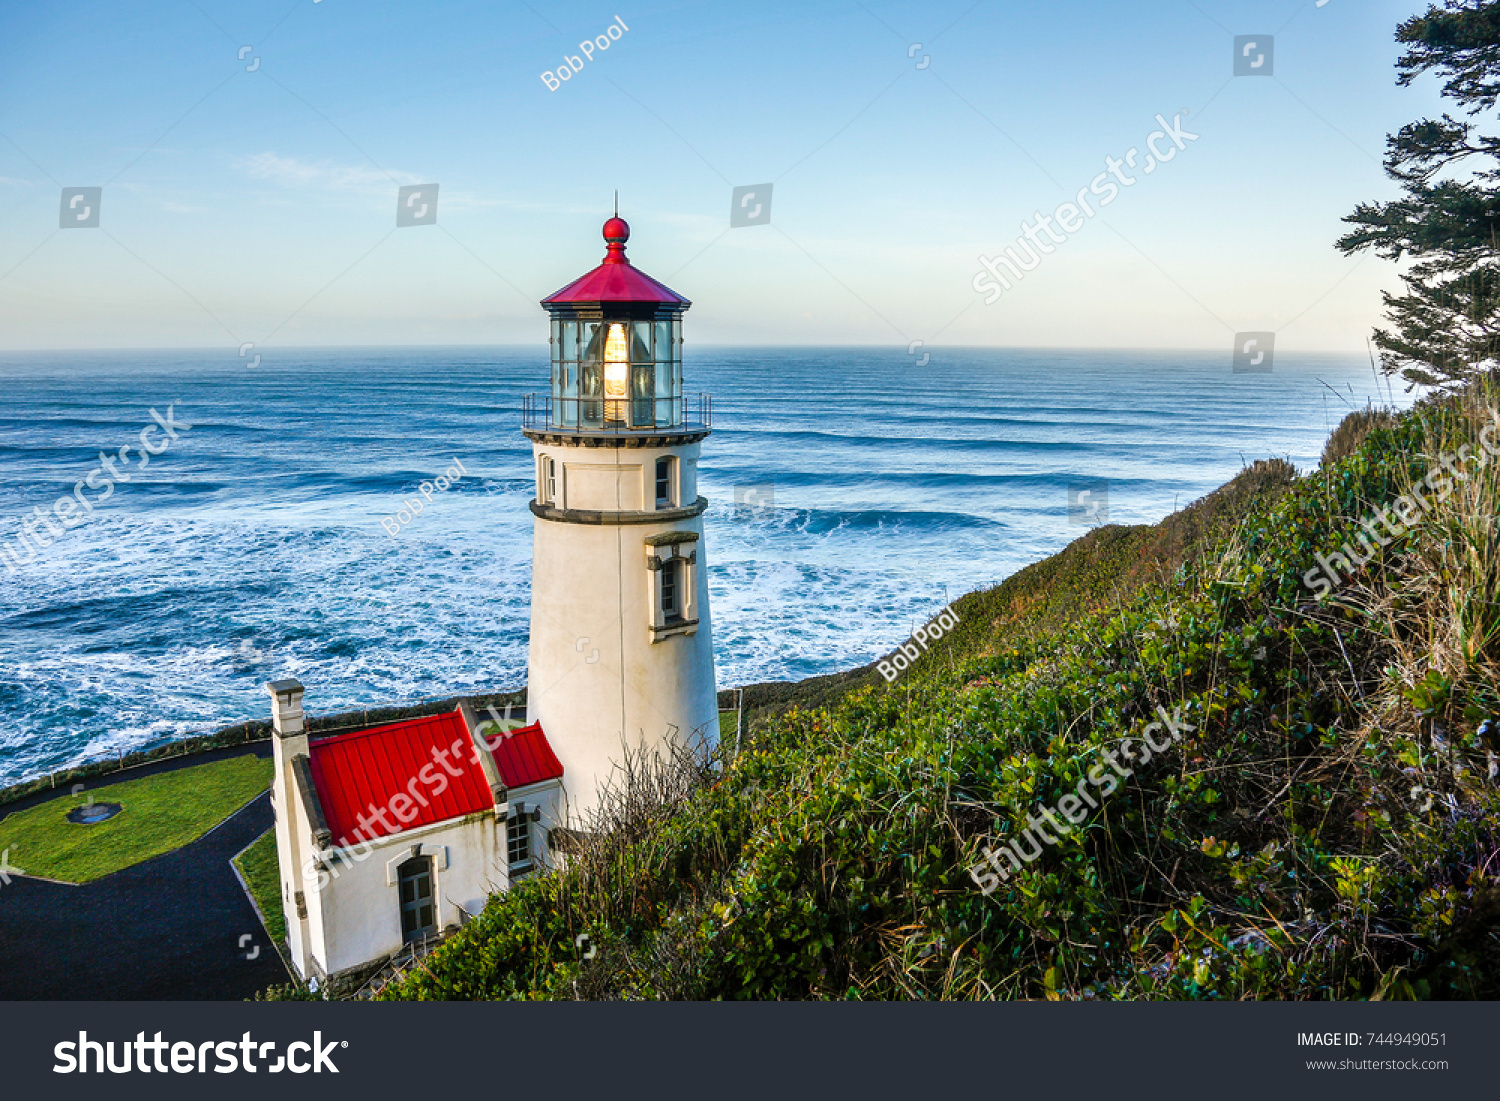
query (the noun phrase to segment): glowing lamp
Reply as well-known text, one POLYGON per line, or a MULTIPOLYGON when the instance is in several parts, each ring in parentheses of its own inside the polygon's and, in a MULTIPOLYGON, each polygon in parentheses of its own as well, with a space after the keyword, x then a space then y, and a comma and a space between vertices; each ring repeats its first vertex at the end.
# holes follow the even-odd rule
POLYGON ((627 420, 626 399, 628 394, 629 355, 624 323, 615 322, 608 325, 603 354, 603 380, 606 403, 605 417, 608 423, 623 423, 627 420))

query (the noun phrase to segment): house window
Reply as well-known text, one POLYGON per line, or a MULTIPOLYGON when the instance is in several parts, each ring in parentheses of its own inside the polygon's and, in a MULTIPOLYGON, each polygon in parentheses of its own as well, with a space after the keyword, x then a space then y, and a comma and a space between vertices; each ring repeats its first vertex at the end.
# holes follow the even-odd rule
POLYGON ((672 457, 663 457, 656 460, 655 469, 655 489, 656 507, 660 509, 673 507, 676 503, 676 495, 674 485, 676 460, 672 457))
POLYGON ((529 871, 532 867, 531 834, 531 819, 524 811, 513 813, 507 820, 506 825, 507 856, 510 869, 513 876, 529 871))
POLYGON ((424 939, 436 933, 436 919, 433 901, 433 880, 432 857, 419 856, 406 861, 397 868, 403 942, 410 942, 424 939))

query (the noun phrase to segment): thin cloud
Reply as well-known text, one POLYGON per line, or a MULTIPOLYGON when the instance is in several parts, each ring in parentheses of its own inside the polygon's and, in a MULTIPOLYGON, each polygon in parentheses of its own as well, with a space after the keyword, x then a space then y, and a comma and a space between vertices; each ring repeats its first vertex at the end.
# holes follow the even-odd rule
POLYGON ((371 166, 339 164, 329 161, 312 162, 269 152, 263 152, 235 161, 233 166, 255 179, 265 180, 282 186, 342 191, 368 191, 387 190, 392 186, 392 177, 403 183, 418 183, 424 181, 407 173, 395 172, 387 173, 371 166))
MULTIPOLYGON (((290 188, 352 193, 383 197, 399 185, 435 182, 442 184, 441 178, 393 170, 388 174, 370 165, 341 164, 330 161, 311 161, 267 151, 233 161, 233 167, 251 178, 290 188)), ((525 213, 597 215, 604 208, 567 206, 548 201, 528 201, 505 197, 496 197, 445 187, 441 194, 442 209, 450 212, 464 210, 502 209, 525 213)))

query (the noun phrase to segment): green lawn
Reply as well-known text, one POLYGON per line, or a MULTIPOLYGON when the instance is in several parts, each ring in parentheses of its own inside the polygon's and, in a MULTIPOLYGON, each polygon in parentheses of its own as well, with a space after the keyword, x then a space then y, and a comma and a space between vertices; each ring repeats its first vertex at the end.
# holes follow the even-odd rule
POLYGON ((75 883, 89 882, 192 842, 270 786, 273 774, 272 762, 246 755, 63 796, 0 819, 0 850, 8 849, 10 863, 28 874, 75 883), (119 803, 123 809, 116 817, 93 825, 74 824, 66 818, 68 812, 89 800, 119 803))
POLYGON ((264 918, 268 933, 278 943, 284 945, 286 940, 285 914, 282 902, 275 831, 273 827, 260 837, 234 860, 264 918))
POLYGON ((727 747, 734 747, 736 743, 738 718, 738 712, 734 710, 719 711, 720 727, 720 743, 727 747))

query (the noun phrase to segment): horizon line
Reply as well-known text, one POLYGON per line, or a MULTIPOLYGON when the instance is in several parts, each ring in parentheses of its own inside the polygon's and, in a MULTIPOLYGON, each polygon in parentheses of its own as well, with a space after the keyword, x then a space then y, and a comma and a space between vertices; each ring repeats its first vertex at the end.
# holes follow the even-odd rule
MULTIPOLYGON (((940 348, 955 350, 1001 351, 1185 353, 1227 354, 1231 351, 1220 346, 1123 345, 947 344, 933 341, 907 342, 908 349, 914 344, 923 349, 940 348)), ((285 352, 378 349, 490 349, 494 348, 547 349, 549 341, 528 342, 378 343, 335 343, 256 346, 285 352)), ((223 355, 226 345, 71 345, 0 348, 0 355, 17 355, 72 352, 82 353, 93 352, 137 353, 144 352, 203 352, 223 355)), ((901 341, 873 343, 757 343, 706 341, 684 342, 684 347, 720 349, 838 349, 887 350, 901 347, 901 341)), ((1277 349, 1278 354, 1356 355, 1369 349, 1308 348, 1299 349, 1282 346, 1277 349)))

